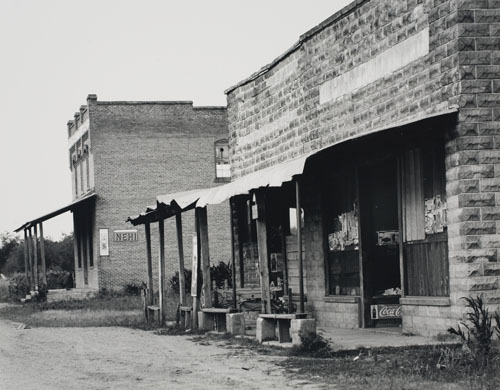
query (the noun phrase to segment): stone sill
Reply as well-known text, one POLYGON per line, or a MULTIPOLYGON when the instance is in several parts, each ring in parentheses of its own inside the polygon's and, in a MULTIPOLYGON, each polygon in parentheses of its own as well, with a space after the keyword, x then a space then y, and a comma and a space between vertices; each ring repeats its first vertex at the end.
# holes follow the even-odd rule
POLYGON ((444 297, 426 297, 410 296, 400 298, 400 304, 405 305, 428 306, 450 306, 451 303, 450 298, 444 297))
POLYGON ((343 296, 337 295, 339 296, 325 296, 323 299, 324 302, 329 303, 358 303, 361 297, 357 296, 343 296))

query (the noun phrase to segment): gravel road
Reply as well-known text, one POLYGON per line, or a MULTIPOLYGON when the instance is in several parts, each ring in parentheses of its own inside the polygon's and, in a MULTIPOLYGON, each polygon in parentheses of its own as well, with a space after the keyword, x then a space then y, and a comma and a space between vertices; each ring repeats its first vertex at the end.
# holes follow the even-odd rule
POLYGON ((44 390, 75 389, 135 389, 287 389, 300 388, 317 389, 321 387, 302 381, 294 380, 274 363, 283 358, 260 355, 250 350, 224 346, 224 342, 203 341, 200 345, 186 336, 160 336, 150 332, 121 328, 45 328, 19 329, 18 324, 0 319, 0 389, 44 390))

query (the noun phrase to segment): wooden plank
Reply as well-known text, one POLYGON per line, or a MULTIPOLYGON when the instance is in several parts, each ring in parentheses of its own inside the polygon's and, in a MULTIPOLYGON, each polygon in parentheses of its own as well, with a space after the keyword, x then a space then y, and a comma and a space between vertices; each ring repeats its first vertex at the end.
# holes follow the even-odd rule
POLYGON ((425 212, 424 199, 423 176, 423 169, 422 152, 420 148, 415 149, 415 166, 416 170, 415 175, 416 183, 415 189, 416 193, 415 200, 415 207, 416 229, 417 227, 416 235, 416 239, 420 240, 425 239, 425 212))
POLYGON ((182 218, 180 213, 176 215, 176 230, 177 234, 178 254, 179 279, 179 298, 181 306, 185 305, 186 301, 185 285, 185 281, 184 268, 185 270, 184 262, 183 241, 182 218))
POLYGON ((33 259, 34 268, 34 281, 35 291, 37 291, 39 286, 38 283, 38 247, 37 243, 38 239, 37 236, 37 226, 35 223, 34 228, 33 245, 34 261, 33 259))
POLYGON ((41 259, 42 277, 42 281, 45 287, 46 285, 47 287, 47 275, 46 268, 45 247, 43 229, 43 225, 41 221, 39 225, 40 229, 40 251, 41 259))
POLYGON ((211 290, 210 262, 209 253, 208 223, 207 218, 207 208, 206 207, 202 208, 197 208, 196 211, 198 212, 199 216, 200 242, 199 243, 201 252, 200 253, 201 266, 203 281, 202 287, 205 303, 204 307, 208 308, 212 307, 211 290))
POLYGON ((266 198, 264 190, 261 190, 256 193, 257 204, 259 208, 258 211, 259 216, 256 222, 258 251, 259 255, 259 271, 262 302, 262 313, 271 313, 271 301, 269 271, 268 245, 267 238, 266 206, 266 198))
POLYGON ((86 218, 82 216, 81 220, 82 224, 80 225, 81 229, 81 232, 79 228, 79 247, 81 259, 81 265, 83 270, 84 282, 85 285, 88 285, 88 276, 87 261, 86 248, 87 250, 86 242, 87 238, 86 237, 87 235, 85 230, 86 226, 86 218))
POLYGON ((159 235, 159 295, 160 317, 160 323, 164 325, 166 313, 165 311, 166 307, 165 302, 165 243, 164 224, 164 220, 158 221, 159 235))
POLYGON ((230 221, 231 243, 231 247, 232 263, 231 267, 232 277, 232 308, 237 309, 236 285, 236 257, 234 233, 234 198, 230 198, 229 202, 230 208, 230 221))
POLYGON ((31 275, 30 282, 30 289, 34 290, 35 288, 34 282, 35 278, 34 270, 33 257, 33 241, 31 227, 28 230, 28 236, 29 234, 28 241, 28 247, 29 259, 31 275))
POLYGON ((358 252, 359 260, 359 268, 360 290, 359 317, 359 323, 361 328, 365 328, 367 326, 366 321, 366 314, 367 308, 365 308, 364 278, 363 271, 364 273, 363 262, 363 246, 361 230, 361 218, 362 214, 360 198, 360 188, 359 177, 360 173, 358 168, 355 168, 354 177, 355 183, 356 201, 358 205, 358 244, 359 248, 358 252))
POLYGON ((26 281, 29 281, 29 261, 28 252, 29 254, 28 239, 27 231, 25 228, 24 231, 24 261, 25 275, 26 281))
MULTIPOLYGON (((73 242, 74 254, 75 270, 75 274, 81 267, 81 262, 79 248, 79 240, 78 235, 79 231, 78 226, 78 221, 76 212, 73 212, 73 242)), ((76 276, 74 282, 76 287, 76 276)))
POLYGON ((403 238, 403 233, 402 235, 403 227, 402 196, 402 170, 401 163, 402 165, 401 156, 397 160, 397 192, 398 214, 398 229, 399 233, 398 238, 398 251, 399 257, 400 275, 400 279, 401 297, 405 297, 405 288, 404 265, 403 238))
POLYGON ((148 304, 152 306, 154 299, 153 276, 152 265, 152 261, 151 238, 151 233, 150 224, 148 221, 145 225, 146 250, 146 259, 147 267, 148 281, 147 285, 148 295, 148 304))

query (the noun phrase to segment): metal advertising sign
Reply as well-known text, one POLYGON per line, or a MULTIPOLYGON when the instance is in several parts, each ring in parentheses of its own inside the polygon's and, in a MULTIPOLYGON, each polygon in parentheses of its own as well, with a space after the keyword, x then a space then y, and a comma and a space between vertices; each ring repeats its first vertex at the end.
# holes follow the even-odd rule
POLYGON ((401 318, 401 312, 402 306, 398 304, 381 304, 377 305, 371 305, 370 309, 371 315, 371 319, 375 320, 382 319, 388 319, 401 318))
POLYGON ((114 233, 114 240, 115 242, 136 241, 138 240, 138 234, 137 230, 115 230, 114 233))

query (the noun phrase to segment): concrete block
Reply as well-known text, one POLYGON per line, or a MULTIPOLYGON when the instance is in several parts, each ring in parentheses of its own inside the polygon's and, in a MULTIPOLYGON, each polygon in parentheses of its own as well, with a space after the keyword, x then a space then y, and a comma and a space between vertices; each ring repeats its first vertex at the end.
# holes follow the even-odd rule
POLYGON ((261 343, 268 340, 273 340, 276 338, 275 331, 275 325, 273 320, 266 319, 262 318, 258 318, 256 322, 256 336, 257 340, 261 343))
POLYGON ((226 322, 227 332, 233 335, 244 335, 245 333, 245 317, 243 313, 228 313, 226 316, 226 322))
POLYGON ((199 329, 204 330, 214 330, 214 319, 212 315, 205 313, 200 311, 199 313, 198 311, 198 325, 199 329))
POLYGON ((292 344, 297 345, 301 345, 301 336, 305 336, 312 333, 316 333, 316 323, 315 319, 292 319, 291 324, 290 331, 292 340, 292 344))

